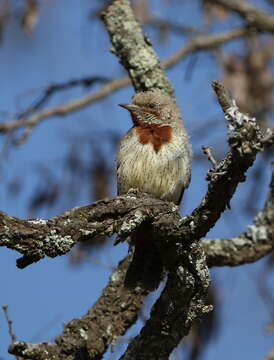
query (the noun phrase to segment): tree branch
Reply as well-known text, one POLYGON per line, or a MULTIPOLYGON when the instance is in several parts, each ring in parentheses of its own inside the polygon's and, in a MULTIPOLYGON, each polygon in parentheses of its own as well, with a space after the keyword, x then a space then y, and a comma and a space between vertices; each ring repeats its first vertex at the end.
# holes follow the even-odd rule
POLYGON ((203 247, 207 257, 207 262, 208 266, 238 266, 243 264, 252 263, 271 253, 274 249, 274 171, 270 185, 270 190, 264 208, 255 218, 252 225, 248 226, 248 229, 237 237, 230 239, 214 239, 203 241, 203 247))
POLYGON ((164 67, 167 68, 171 67, 177 64, 177 63, 188 55, 199 51, 212 50, 217 48, 228 42, 247 35, 249 33, 249 29, 245 28, 239 28, 230 31, 218 34, 200 35, 195 36, 184 46, 180 49, 173 55, 166 59, 163 63, 164 67))
POLYGON ((122 64, 128 72, 130 79, 136 91, 144 91, 155 88, 161 89, 173 96, 173 89, 160 61, 152 46, 150 39, 146 36, 143 33, 139 23, 137 22, 130 4, 127 0, 114 0, 106 9, 102 14, 102 19, 108 31, 113 47, 112 51, 118 56, 122 64))
POLYGON ((92 103, 100 100, 111 93, 131 83, 127 77, 123 77, 118 79, 113 80, 105 84, 101 89, 94 93, 89 94, 80 98, 65 104, 43 110, 29 117, 11 121, 5 122, 0 123, 0 133, 10 132, 23 127, 33 127, 37 125, 41 120, 54 116, 63 116, 80 109, 92 103))
POLYGON ((86 88, 91 86, 97 83, 101 83, 105 84, 106 82, 110 82, 110 80, 103 76, 88 76, 90 77, 85 77, 78 79, 73 79, 65 82, 59 83, 54 83, 48 86, 43 90, 41 95, 38 100, 33 103, 33 104, 23 111, 17 114, 17 120, 25 118, 33 113, 43 106, 51 97, 51 96, 57 92, 63 91, 71 88, 81 86, 86 88))
POLYGON ((166 215, 175 221, 179 219, 178 207, 170 203, 166 203, 160 200, 150 198, 149 196, 133 191, 127 195, 108 200, 102 200, 87 206, 74 208, 56 217, 46 220, 42 219, 24 220, 16 218, 0 212, 0 245, 17 251, 25 256, 17 260, 17 267, 23 268, 47 256, 52 258, 58 256, 66 254, 78 241, 83 241, 100 236, 110 236, 116 233, 121 236, 127 236, 145 221, 151 220, 155 217, 159 217, 166 215))
MULTIPOLYGON (((95 92, 82 97, 73 101, 37 112, 30 116, 25 116, 18 119, 7 122, 0 122, 0 133, 4 133, 17 130, 18 129, 26 127, 34 127, 45 119, 56 116, 64 116, 81 109, 97 101, 99 101, 116 91, 126 86, 130 85, 130 78, 125 76, 108 82, 99 90, 95 92)), ((207 35, 199 35, 194 37, 185 45, 173 55, 162 62, 163 68, 169 68, 175 65, 189 54, 199 51, 210 50, 219 47, 225 43, 246 35, 249 31, 245 28, 241 28, 219 34, 207 35)))
MULTIPOLYGON (((133 191, 126 196, 122 196, 109 200, 103 200, 88 206, 72 209, 60 215, 48 220, 40 219, 22 220, 0 212, 0 226, 2 230, 0 234, 0 245, 21 252, 24 256, 17 261, 17 267, 22 268, 47 256, 54 257, 66 254, 77 241, 84 241, 89 238, 98 236, 102 234, 111 235, 116 232, 125 237, 144 222, 149 221, 154 222, 154 231, 164 230, 167 234, 172 232, 171 225, 172 223, 176 232, 173 236, 178 239, 185 233, 180 226, 188 217, 181 218, 174 205, 150 198, 146 195, 133 191), (162 216, 167 220, 164 224, 157 222, 162 216)), ((235 266, 256 261, 268 254, 273 250, 274 227, 272 225, 274 221, 274 175, 270 185, 270 191, 264 208, 255 218, 253 224, 249 226, 247 231, 232 239, 212 239, 203 241, 202 245, 207 255, 208 266, 235 266)))
POLYGON ((210 2, 221 5, 222 6, 237 13, 246 20, 248 24, 260 31, 273 32, 274 30, 274 16, 269 15, 261 10, 260 10, 255 6, 244 0, 239 1, 237 0, 210 0, 210 2))
POLYGON ((126 352, 121 358, 125 360, 138 360, 142 359, 161 360, 169 359, 169 355, 177 346, 183 337, 187 335, 194 321, 199 318, 204 314, 212 310, 212 306, 206 304, 206 297, 208 288, 210 281, 208 270, 206 263, 204 253, 198 243, 193 242, 191 246, 186 250, 182 252, 182 248, 174 246, 174 253, 168 255, 175 255, 177 264, 169 274, 166 286, 160 297, 152 308, 151 316, 140 333, 130 344, 126 352))
POLYGON ((131 259, 127 256, 119 265, 111 276, 107 286, 99 299, 86 315, 65 324, 64 331, 59 337, 55 339, 56 344, 51 343, 31 344, 21 341, 16 342, 9 347, 9 353, 19 355, 26 359, 39 359, 43 360, 50 359, 58 360, 93 359, 100 359, 105 352, 109 344, 114 343, 117 337, 122 336, 129 327, 134 324, 137 319, 137 315, 141 308, 146 294, 142 289, 129 290, 124 287, 124 278, 131 259))

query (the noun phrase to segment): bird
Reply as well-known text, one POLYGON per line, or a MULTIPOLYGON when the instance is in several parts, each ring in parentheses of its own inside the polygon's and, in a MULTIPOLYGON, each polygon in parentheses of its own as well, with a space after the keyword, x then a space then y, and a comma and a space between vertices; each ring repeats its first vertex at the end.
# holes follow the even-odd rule
MULTIPOLYGON (((190 141, 182 119, 180 111, 173 97, 160 89, 153 89, 148 91, 138 92, 134 95, 130 104, 118 104, 129 111, 132 121, 132 126, 126 134, 122 137, 117 156, 117 192, 119 196, 125 194, 131 189, 137 189, 155 198, 164 200, 179 205, 185 190, 189 185, 191 177, 192 151, 190 141)), ((163 278, 164 270, 163 262, 160 254, 153 243, 154 234, 149 224, 143 224, 130 236, 130 243, 134 248, 133 257, 125 278, 126 287, 133 288, 140 286, 150 291, 156 289, 163 278)))

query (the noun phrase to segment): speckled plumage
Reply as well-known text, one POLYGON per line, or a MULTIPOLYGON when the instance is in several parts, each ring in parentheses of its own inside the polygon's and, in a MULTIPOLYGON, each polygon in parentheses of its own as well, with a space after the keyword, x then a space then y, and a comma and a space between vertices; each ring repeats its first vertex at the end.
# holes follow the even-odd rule
MULTIPOLYGON (((158 198, 179 204, 185 188, 189 185, 191 174, 191 146, 177 106, 171 97, 160 90, 155 90, 136 94, 133 98, 131 104, 120 104, 129 111, 134 125, 122 139, 117 158, 117 180, 118 194, 126 194, 132 187, 158 198)), ((130 243, 135 245, 134 254, 132 261, 126 275, 125 284, 129 287, 141 286, 148 290, 156 289, 163 276, 163 264, 161 256, 154 244, 153 232, 149 224, 143 224, 131 237, 130 243)))
POLYGON ((160 115, 155 123, 159 123, 159 127, 170 126, 172 130, 170 141, 162 144, 159 150, 155 151, 152 143, 141 144, 138 132, 138 128, 140 121, 134 117, 134 112, 132 115, 134 125, 123 138, 121 142, 117 158, 117 174, 118 194, 124 194, 131 188, 137 188, 158 198, 171 201, 177 204, 179 203, 183 190, 188 187, 191 175, 191 149, 186 131, 183 124, 179 111, 172 98, 159 90, 155 90, 136 94, 132 100, 132 104, 139 106, 142 110, 140 118, 146 110, 150 110, 149 105, 154 104, 153 111, 157 110, 160 115))

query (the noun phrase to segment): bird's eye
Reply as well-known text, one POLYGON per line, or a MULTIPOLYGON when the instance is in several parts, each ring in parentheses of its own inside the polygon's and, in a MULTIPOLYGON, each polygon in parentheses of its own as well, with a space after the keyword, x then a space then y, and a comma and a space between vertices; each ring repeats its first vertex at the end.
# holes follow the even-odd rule
POLYGON ((156 106, 156 104, 154 103, 150 103, 149 106, 151 108, 155 108, 156 106))

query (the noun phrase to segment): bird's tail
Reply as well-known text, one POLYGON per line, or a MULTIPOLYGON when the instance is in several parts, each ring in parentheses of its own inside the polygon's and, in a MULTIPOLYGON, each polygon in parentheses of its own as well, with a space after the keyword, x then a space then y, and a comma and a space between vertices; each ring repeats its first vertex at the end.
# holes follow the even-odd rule
POLYGON ((134 252, 132 260, 127 272, 125 279, 125 286, 129 288, 134 288, 139 286, 146 290, 151 291, 155 290, 159 285, 163 277, 163 264, 161 256, 158 250, 154 244, 152 231, 149 225, 147 224, 137 230, 136 233, 131 236, 131 241, 134 246, 134 252))

